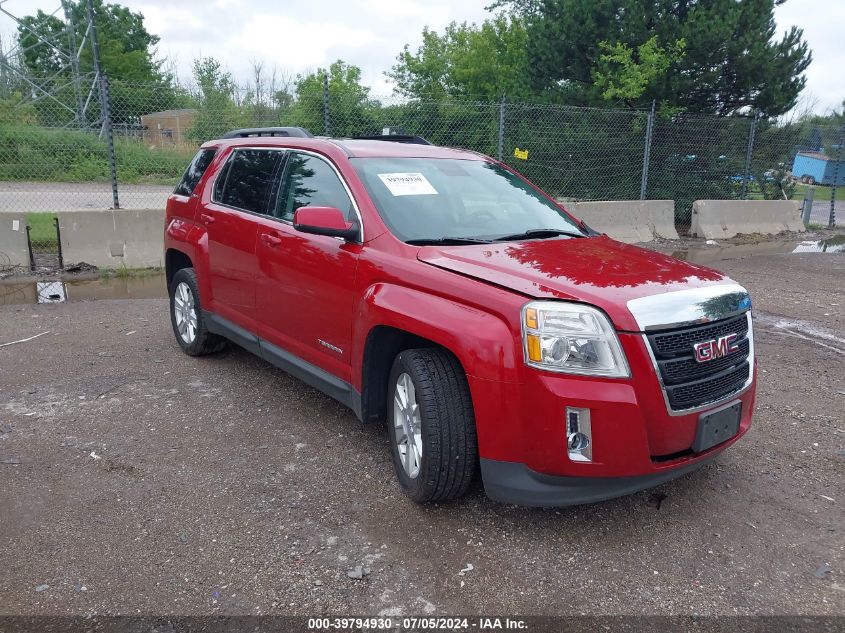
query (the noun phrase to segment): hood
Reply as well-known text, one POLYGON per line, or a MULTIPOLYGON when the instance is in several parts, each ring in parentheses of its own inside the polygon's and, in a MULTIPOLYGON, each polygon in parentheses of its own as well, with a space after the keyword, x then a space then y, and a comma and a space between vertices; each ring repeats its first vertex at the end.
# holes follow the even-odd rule
POLYGON ((603 309, 619 330, 636 331, 640 329, 627 306, 628 301, 669 292, 732 283, 730 279, 715 270, 692 264, 652 251, 614 241, 606 236, 588 238, 534 240, 505 243, 420 248, 418 260, 434 266, 507 288, 530 297, 571 300, 588 303, 603 309))

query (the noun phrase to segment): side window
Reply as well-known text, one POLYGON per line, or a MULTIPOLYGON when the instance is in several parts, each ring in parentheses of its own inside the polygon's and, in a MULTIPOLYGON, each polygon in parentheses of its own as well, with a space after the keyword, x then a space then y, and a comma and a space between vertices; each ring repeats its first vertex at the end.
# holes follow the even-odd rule
POLYGON ((216 149, 201 149, 195 156, 188 167, 179 183, 174 191, 175 194, 185 196, 191 195, 215 156, 216 149))
POLYGON ((215 190, 215 201, 235 208, 257 213, 265 213, 266 211, 272 185, 274 173, 282 155, 279 151, 255 149, 238 149, 233 151, 229 164, 220 175, 215 190), (221 182, 225 177, 225 182, 221 182))
POLYGON ((338 208, 345 216, 347 220, 354 218, 354 208, 345 188, 333 168, 324 160, 306 154, 290 153, 284 181, 277 203, 275 216, 292 222, 295 210, 304 206, 329 206, 338 208))

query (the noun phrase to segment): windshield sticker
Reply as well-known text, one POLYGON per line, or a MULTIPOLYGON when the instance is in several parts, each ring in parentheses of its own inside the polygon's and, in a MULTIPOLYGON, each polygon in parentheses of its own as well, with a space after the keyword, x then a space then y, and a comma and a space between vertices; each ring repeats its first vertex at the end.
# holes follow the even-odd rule
POLYGON ((387 173, 377 175, 389 190, 393 196, 422 195, 439 194, 422 173, 387 173))

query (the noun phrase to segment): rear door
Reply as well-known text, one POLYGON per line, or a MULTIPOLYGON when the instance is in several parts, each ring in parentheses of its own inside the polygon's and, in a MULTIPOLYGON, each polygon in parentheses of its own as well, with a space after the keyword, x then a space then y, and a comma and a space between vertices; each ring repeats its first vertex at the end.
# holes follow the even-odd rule
POLYGON ((259 216, 267 212, 274 176, 284 154, 283 150, 268 148, 235 148, 216 178, 210 200, 200 209, 199 220, 207 227, 211 296, 209 307, 211 311, 255 333, 255 286, 257 273, 256 240, 259 216))
POLYGON ((282 348, 346 381, 351 381, 351 338, 355 291, 355 277, 361 245, 330 237, 305 234, 294 230, 292 223, 294 211, 302 206, 331 206, 339 208, 349 219, 360 223, 359 215, 351 194, 337 170, 327 159, 316 154, 291 150, 287 157, 278 192, 270 212, 272 216, 260 220, 257 243, 259 278, 257 289, 256 312, 259 323, 259 336, 272 344, 282 348))

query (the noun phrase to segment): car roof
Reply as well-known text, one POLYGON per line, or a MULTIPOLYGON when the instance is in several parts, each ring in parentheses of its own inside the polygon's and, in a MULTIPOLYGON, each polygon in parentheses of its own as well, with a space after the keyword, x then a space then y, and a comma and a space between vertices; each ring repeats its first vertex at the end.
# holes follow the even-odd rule
POLYGON ((305 138, 301 137, 268 137, 257 136, 253 137, 214 140, 203 144, 203 147, 236 147, 240 146, 257 147, 275 147, 301 149, 308 149, 331 155, 339 151, 347 157, 389 157, 420 158, 448 158, 479 161, 489 160, 484 156, 475 152, 432 145, 375 140, 318 137, 305 138))

